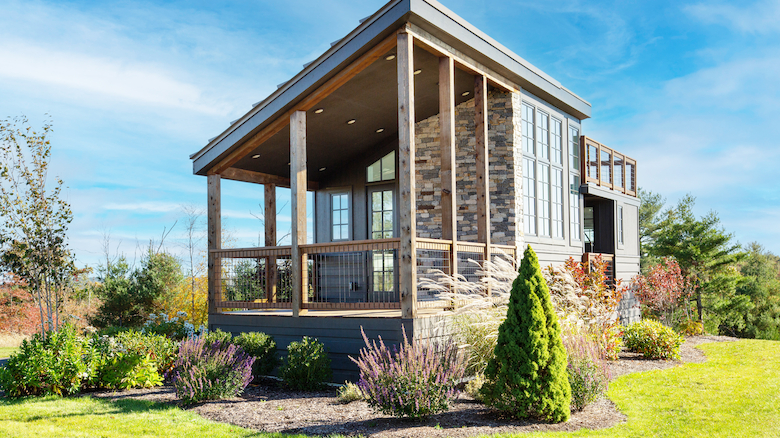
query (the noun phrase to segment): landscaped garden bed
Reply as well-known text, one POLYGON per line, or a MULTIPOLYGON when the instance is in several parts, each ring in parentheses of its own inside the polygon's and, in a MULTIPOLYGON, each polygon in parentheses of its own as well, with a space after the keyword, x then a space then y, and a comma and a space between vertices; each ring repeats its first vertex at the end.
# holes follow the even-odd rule
MULTIPOLYGON (((465 393, 461 394, 448 412, 433 415, 423 420, 401 419, 378 414, 363 401, 342 404, 338 401, 336 389, 329 389, 313 392, 300 392, 287 389, 274 380, 267 379, 256 385, 250 385, 240 397, 196 404, 185 408, 211 420, 262 431, 322 435, 340 434, 380 437, 433 436, 465 437, 485 434, 545 431, 572 431, 580 429, 603 429, 625 421, 626 417, 606 398, 589 405, 582 411, 573 413, 569 422, 554 424, 519 420, 504 416, 474 400, 465 393)), ((730 341, 737 339, 718 336, 699 336, 687 338, 680 351, 681 360, 648 360, 635 353, 622 352, 618 361, 608 362, 614 377, 630 373, 669 368, 685 363, 702 363, 707 358, 695 346, 705 342, 730 341)), ((148 389, 137 389, 118 392, 97 392, 89 395, 109 399, 123 399, 128 398, 159 402, 174 405, 181 405, 172 387, 165 386, 148 389)))

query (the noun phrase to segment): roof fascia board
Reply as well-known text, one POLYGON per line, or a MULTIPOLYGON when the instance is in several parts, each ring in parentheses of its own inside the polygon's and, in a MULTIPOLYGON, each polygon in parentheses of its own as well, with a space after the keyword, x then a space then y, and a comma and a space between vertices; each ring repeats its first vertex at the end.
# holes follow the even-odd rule
POLYGON ((590 118, 591 106, 588 102, 566 89, 558 82, 473 26, 435 0, 410 0, 412 14, 409 21, 439 38, 447 34, 461 43, 455 45, 453 41, 442 40, 457 49, 522 87, 542 96, 550 96, 551 103, 570 112, 580 119, 590 118))
POLYGON ((258 131, 302 100, 311 92, 337 74, 340 70, 384 38, 397 30, 401 23, 407 20, 410 9, 409 0, 397 0, 386 5, 290 80, 238 120, 229 128, 192 156, 194 174, 204 175, 212 164, 225 156, 252 134, 258 131))

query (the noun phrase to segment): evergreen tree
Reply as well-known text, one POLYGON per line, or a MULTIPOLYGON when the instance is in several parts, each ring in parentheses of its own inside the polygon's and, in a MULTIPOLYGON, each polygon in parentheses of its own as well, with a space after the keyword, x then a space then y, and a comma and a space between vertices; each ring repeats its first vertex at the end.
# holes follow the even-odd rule
POLYGON ((500 326, 494 357, 490 361, 485 373, 488 381, 481 390, 487 404, 520 418, 533 418, 553 422, 567 421, 570 417, 571 389, 568 381, 566 353, 562 343, 559 324, 551 302, 549 291, 540 269, 537 256, 529 245, 524 254, 518 276, 513 284, 506 320, 500 326))

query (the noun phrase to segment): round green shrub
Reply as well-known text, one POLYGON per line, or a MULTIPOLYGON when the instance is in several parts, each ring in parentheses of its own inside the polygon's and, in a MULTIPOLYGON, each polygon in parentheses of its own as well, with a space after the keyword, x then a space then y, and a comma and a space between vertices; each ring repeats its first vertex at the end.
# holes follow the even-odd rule
POLYGON ((680 347, 684 340, 680 335, 670 328, 663 325, 659 322, 654 320, 644 319, 644 320, 631 324, 624 330, 623 337, 623 341, 626 348, 630 351, 641 354, 648 359, 680 359, 680 347))
POLYGON ((278 364, 279 362, 276 352, 277 345, 273 337, 261 332, 251 332, 247 333, 241 333, 238 337, 233 338, 232 343, 242 348, 246 353, 255 358, 253 369, 253 374, 255 378, 270 374, 278 364))
POLYGON ((332 376, 331 363, 323 344, 316 339, 304 336, 301 342, 292 342, 287 346, 288 355, 280 371, 280 375, 286 385, 294 389, 305 390, 313 390, 321 388, 325 382, 330 380, 332 376))

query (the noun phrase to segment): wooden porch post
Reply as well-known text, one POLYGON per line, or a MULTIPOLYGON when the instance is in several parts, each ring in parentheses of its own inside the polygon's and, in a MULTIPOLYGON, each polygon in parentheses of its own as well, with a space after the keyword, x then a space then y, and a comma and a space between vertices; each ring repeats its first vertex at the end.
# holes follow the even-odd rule
MULTIPOLYGON (((264 184, 264 210, 265 242, 265 247, 274 247, 277 245, 276 224, 276 184, 264 184)), ((266 258, 266 297, 269 302, 276 302, 277 298, 277 275, 276 256, 266 258)))
POLYGON ((450 253, 450 276, 458 273, 457 262, 457 224, 456 183, 455 116, 454 77, 454 60, 450 57, 439 57, 439 91, 441 166, 441 194, 442 216, 442 239, 452 241, 450 253))
POLYGON ((475 79, 475 96, 474 100, 475 110, 475 137, 477 209, 477 228, 478 242, 485 243, 485 260, 489 260, 491 239, 490 224, 489 172, 489 167, 487 101, 487 81, 484 75, 477 75, 475 79))
POLYGON ((306 111, 294 111, 290 118, 290 152, 291 174, 291 200, 292 228, 291 232, 292 242, 291 258, 292 268, 292 308, 293 316, 297 317, 306 311, 301 308, 302 303, 307 300, 308 274, 306 255, 299 246, 307 243, 306 202, 307 186, 306 149, 306 111))
POLYGON ((217 302, 222 301, 221 294, 221 260, 211 251, 221 249, 221 178, 219 174, 212 174, 207 176, 207 185, 208 203, 207 207, 208 229, 208 309, 209 315, 221 313, 217 306, 217 302))
POLYGON ((415 140, 413 37, 403 30, 397 35, 397 51, 399 146, 399 189, 400 193, 398 205, 399 213, 400 244, 399 253, 399 288, 402 313, 402 318, 415 318, 417 314, 416 245, 415 140))

